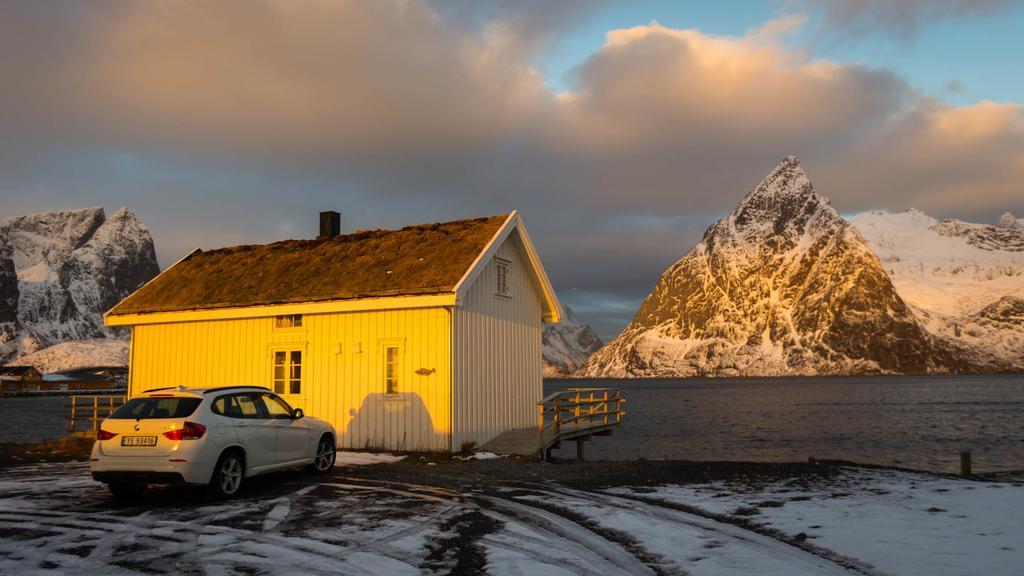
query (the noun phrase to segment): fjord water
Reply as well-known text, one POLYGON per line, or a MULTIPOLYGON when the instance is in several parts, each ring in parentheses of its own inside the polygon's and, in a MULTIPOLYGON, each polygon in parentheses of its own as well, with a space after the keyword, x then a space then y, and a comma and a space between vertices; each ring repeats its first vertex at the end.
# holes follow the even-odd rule
MULTIPOLYGON (((553 379, 545 381, 545 394, 573 387, 619 387, 627 400, 625 421, 612 438, 599 437, 586 444, 587 459, 667 459, 790 462, 809 458, 836 459, 941 472, 959 472, 959 452, 972 451, 975 472, 1024 470, 1024 375, 986 375, 980 376, 752 378, 738 379, 553 379)), ((575 443, 569 442, 554 454, 564 458, 575 458, 575 443)))

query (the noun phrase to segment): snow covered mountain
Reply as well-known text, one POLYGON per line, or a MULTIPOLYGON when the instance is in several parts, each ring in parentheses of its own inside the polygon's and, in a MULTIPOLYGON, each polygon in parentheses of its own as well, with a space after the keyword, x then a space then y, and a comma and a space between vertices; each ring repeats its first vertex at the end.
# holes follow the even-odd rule
POLYGON ((107 219, 102 208, 87 208, 78 210, 34 214, 7 219, 0 226, 0 360, 6 361, 18 355, 32 352, 63 341, 116 336, 120 334, 103 326, 102 313, 159 272, 152 238, 143 223, 129 210, 122 208, 107 219))
POLYGON ((879 257, 901 296, 914 310, 929 332, 958 343, 989 352, 1024 370, 1024 229, 1012 216, 1003 215, 996 226, 950 220, 940 221, 915 209, 900 213, 868 212, 852 217, 851 221, 879 257))
POLYGON ((894 287, 890 277, 861 235, 818 195, 795 157, 787 157, 727 216, 710 227, 699 244, 665 272, 632 321, 620 336, 593 355, 577 374, 592 377, 809 375, 875 373, 919 373, 990 369, 1001 365, 992 358, 970 356, 953 343, 926 331, 894 287))
POLYGON ((567 376, 573 373, 595 352, 602 347, 603 342, 589 325, 579 322, 569 307, 565 306, 565 314, 560 323, 544 323, 542 334, 543 371, 545 377, 567 376))
POLYGON ((128 339, 116 338, 96 338, 98 339, 77 340, 62 342, 22 356, 17 359, 18 363, 32 366, 46 374, 87 368, 128 366, 129 344, 128 339))

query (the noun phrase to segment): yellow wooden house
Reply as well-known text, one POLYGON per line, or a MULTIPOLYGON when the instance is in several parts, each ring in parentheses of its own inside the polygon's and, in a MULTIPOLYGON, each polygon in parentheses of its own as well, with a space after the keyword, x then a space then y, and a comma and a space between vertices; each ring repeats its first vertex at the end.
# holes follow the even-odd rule
POLYGON ((104 318, 109 326, 131 326, 129 394, 166 386, 210 387, 232 385, 260 385, 277 391, 294 406, 335 424, 340 447, 454 452, 468 443, 482 444, 503 431, 536 425, 537 403, 542 396, 541 337, 542 321, 558 322, 562 309, 518 212, 506 215, 340 235, 336 213, 321 214, 321 236, 314 240, 295 240, 190 253, 110 310, 104 318))

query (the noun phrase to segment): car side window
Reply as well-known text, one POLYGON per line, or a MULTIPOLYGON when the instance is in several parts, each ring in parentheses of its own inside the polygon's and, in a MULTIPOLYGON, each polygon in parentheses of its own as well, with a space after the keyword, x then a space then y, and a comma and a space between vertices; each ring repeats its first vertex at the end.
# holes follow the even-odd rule
POLYGON ((211 406, 211 410, 215 413, 232 418, 260 418, 260 413, 258 407, 255 401, 251 396, 244 394, 232 394, 218 397, 211 406))
POLYGON ((262 400, 269 418, 282 419, 292 417, 292 410, 290 406, 278 397, 270 394, 261 394, 262 400))
POLYGON ((227 416, 227 407, 229 404, 230 396, 220 396, 214 400, 214 401, 211 405, 211 411, 215 414, 223 416, 227 416))

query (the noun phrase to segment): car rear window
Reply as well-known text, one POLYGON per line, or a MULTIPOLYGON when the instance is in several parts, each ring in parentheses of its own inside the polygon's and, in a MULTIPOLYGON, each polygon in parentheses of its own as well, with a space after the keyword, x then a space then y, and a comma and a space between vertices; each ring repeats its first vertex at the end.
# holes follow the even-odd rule
POLYGON ((191 397, 150 397, 148 398, 138 398, 130 400, 115 411, 109 418, 116 419, 148 419, 171 418, 182 418, 192 415, 203 399, 191 397))

